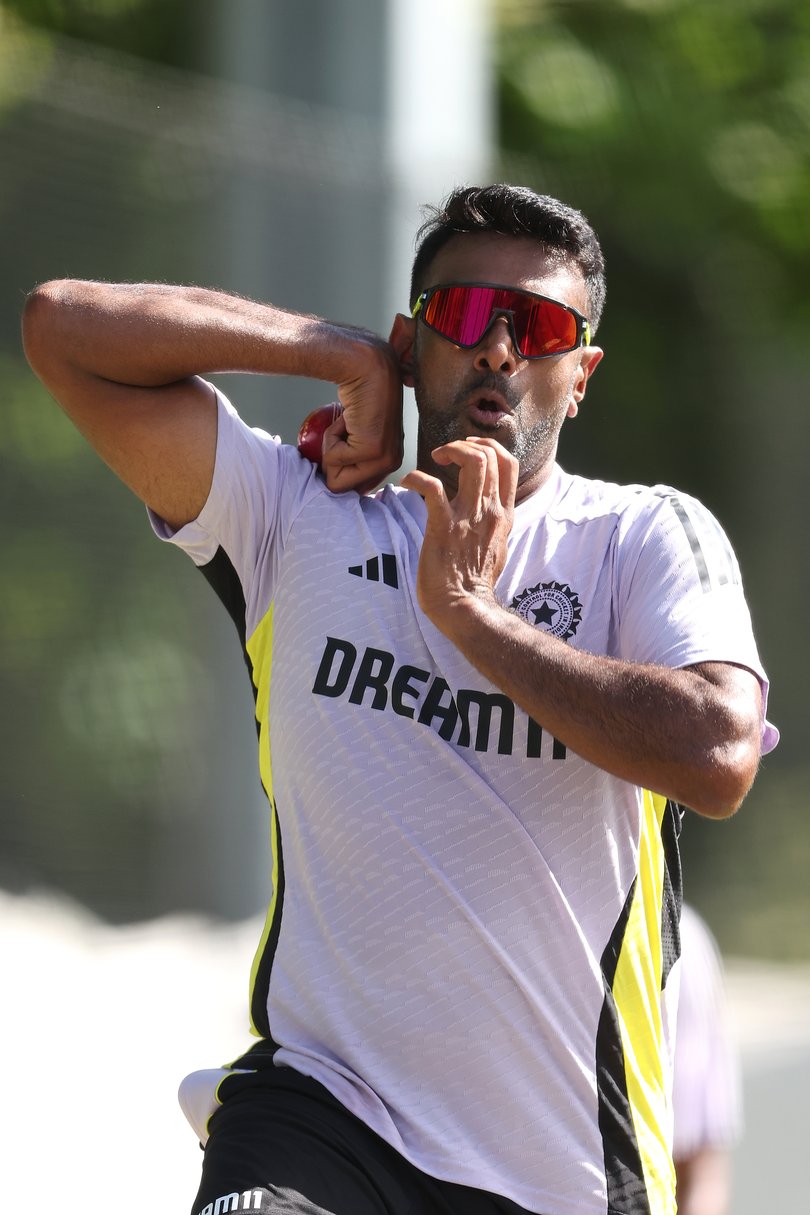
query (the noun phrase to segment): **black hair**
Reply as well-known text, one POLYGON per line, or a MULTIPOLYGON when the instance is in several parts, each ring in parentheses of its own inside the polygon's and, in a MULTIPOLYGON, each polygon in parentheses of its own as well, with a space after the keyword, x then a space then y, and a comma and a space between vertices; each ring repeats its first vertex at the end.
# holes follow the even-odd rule
POLYGON ((551 196, 539 195, 527 187, 498 183, 485 186, 466 186, 455 189, 438 208, 427 207, 428 217, 416 234, 416 252, 412 268, 410 301, 413 308, 420 293, 428 284, 424 281, 430 265, 442 247, 455 235, 488 232, 512 236, 528 236, 578 267, 583 277, 588 294, 591 332, 595 331, 601 317, 606 293, 604 257, 597 237, 589 222, 581 212, 551 196))

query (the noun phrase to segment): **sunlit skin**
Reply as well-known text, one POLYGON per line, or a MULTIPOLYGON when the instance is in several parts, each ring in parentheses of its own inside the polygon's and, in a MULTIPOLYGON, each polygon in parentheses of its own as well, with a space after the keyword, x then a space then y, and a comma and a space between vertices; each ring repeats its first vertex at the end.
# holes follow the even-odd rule
MULTIPOLYGON (((602 357, 602 350, 593 346, 543 360, 524 360, 515 349, 505 317, 497 318, 473 350, 457 347, 415 319, 398 316, 390 338, 402 361, 405 382, 414 387, 419 414, 417 468, 440 479, 449 497, 455 496, 458 482, 458 464, 438 463, 432 453, 450 442, 471 438, 486 438, 497 441, 520 462, 515 501, 520 501, 538 489, 550 475, 556 456, 559 433, 566 418, 573 418, 585 393, 587 381, 602 357)), ((583 278, 576 267, 548 254, 533 238, 476 233, 455 236, 442 248, 430 266, 425 287, 444 282, 484 282, 521 288, 557 299, 588 315, 588 298, 583 278)))

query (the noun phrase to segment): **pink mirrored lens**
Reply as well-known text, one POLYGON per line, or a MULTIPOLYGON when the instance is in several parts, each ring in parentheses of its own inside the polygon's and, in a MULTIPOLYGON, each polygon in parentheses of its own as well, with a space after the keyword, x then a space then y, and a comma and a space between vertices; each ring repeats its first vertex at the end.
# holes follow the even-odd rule
POLYGON ((519 352, 524 357, 530 358, 573 350, 578 344, 577 318, 562 305, 514 290, 500 288, 462 285, 437 289, 430 297, 424 309, 424 322, 455 344, 472 348, 480 342, 492 319, 493 313, 506 312, 511 315, 519 352))

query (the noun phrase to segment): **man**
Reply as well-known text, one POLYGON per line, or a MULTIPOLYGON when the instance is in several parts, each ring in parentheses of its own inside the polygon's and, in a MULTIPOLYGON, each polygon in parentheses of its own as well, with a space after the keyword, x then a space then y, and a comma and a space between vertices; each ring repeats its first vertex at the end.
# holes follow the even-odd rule
POLYGON ((411 314, 396 316, 389 343, 358 330, 197 288, 56 282, 32 293, 23 325, 30 362, 95 448, 149 506, 157 534, 185 548, 220 594, 239 627, 255 687, 261 773, 271 804, 273 896, 252 976, 251 1015, 260 1042, 231 1068, 197 1075, 185 1090, 207 1144, 194 1215, 233 1209, 359 1215, 440 1212, 576 1215, 674 1211, 665 979, 677 954, 679 802, 718 819, 736 811, 774 734, 764 723, 765 682, 732 553, 719 527, 698 503, 666 488, 619 487, 568 476, 554 462, 561 424, 576 413, 603 352, 592 344, 605 292, 599 241, 579 212, 520 187, 459 189, 424 227, 414 266, 411 314), (345 411, 326 433, 323 477, 294 450, 247 426, 198 374, 226 370, 305 375, 335 383, 345 411), (365 496, 401 459, 401 384, 414 385, 419 414, 418 467, 396 488, 365 496))
POLYGON ((739 1059, 728 1021, 725 996, 723 963, 718 946, 706 922, 691 906, 684 904, 681 917, 681 962, 673 1074, 674 1152, 679 1215, 729 1215, 732 1184, 732 1151, 740 1136, 742 1128, 742 1104, 739 1059))

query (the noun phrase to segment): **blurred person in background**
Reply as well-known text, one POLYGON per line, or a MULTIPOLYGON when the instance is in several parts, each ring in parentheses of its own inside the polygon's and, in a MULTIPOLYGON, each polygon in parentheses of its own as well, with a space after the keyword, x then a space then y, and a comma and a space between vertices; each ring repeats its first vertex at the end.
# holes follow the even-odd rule
POLYGON ((576 415, 603 353, 593 342, 605 297, 604 262, 596 233, 575 208, 519 186, 459 188, 420 229, 408 311, 396 317, 389 337, 200 287, 55 281, 33 291, 24 312, 24 342, 33 368, 102 457, 147 505, 157 536, 186 550, 226 605, 238 628, 256 694, 260 766, 271 809, 272 899, 252 974, 250 1012, 257 1044, 229 1066, 192 1074, 180 1098, 206 1148, 194 1215, 247 1210, 305 1215, 674 1215, 668 1025, 680 887, 680 804, 715 819, 735 813, 777 734, 764 718, 767 688, 734 555, 718 524, 699 502, 668 487, 619 486, 570 475, 555 461, 561 426, 576 415), (301 375, 335 384, 344 409, 325 433, 321 472, 294 448, 246 423, 202 374, 225 371, 301 375), (398 485, 370 492, 402 459, 402 384, 414 387, 419 419, 416 468, 398 485))
POLYGON ((673 1081, 674 1132, 673 1151, 677 1182, 678 1215, 729 1215, 731 1201, 732 1151, 742 1132, 742 1102, 739 1058, 728 1021, 721 955, 708 925, 694 909, 684 904, 681 919, 681 969, 675 1043, 673 1081))

